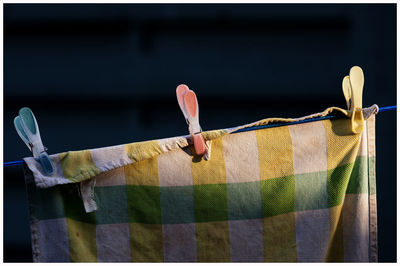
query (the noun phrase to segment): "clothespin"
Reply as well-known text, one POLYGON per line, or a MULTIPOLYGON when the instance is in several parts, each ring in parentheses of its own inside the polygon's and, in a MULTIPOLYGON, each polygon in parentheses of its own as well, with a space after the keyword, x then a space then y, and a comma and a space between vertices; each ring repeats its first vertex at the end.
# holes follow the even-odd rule
POLYGON ((351 100, 351 92, 350 81, 349 76, 345 76, 342 82, 342 86, 343 94, 344 94, 347 106, 347 109, 350 110, 351 100))
POLYGON ((350 69, 350 74, 343 79, 342 86, 343 92, 346 100, 347 106, 350 111, 352 115, 351 120, 351 124, 352 132, 355 134, 361 133, 363 129, 364 120, 362 110, 362 97, 364 82, 364 75, 362 70, 359 66, 355 66, 350 69))
POLYGON ((54 170, 54 166, 47 153, 47 148, 43 146, 42 140, 41 139, 38 125, 34 115, 32 111, 29 108, 25 107, 19 110, 19 116, 15 117, 14 122, 15 127, 17 132, 20 137, 28 147, 33 154, 33 157, 39 160, 45 174, 50 176, 54 170))
POLYGON ((198 155, 204 155, 207 151, 207 147, 204 139, 201 134, 202 130, 199 124, 199 109, 196 94, 191 90, 185 84, 181 84, 176 88, 177 99, 180 107, 183 113, 187 123, 189 126, 189 130, 192 140, 194 147, 195 153, 198 155))

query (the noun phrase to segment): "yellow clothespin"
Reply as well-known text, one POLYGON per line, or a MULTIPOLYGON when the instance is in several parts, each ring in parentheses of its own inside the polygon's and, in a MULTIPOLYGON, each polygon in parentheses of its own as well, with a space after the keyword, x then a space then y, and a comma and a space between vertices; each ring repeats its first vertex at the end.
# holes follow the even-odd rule
POLYGON ((349 76, 345 76, 342 82, 342 86, 343 94, 344 94, 347 106, 347 109, 350 110, 351 100, 351 92, 350 81, 349 76))
POLYGON ((349 109, 351 113, 351 129, 354 134, 358 134, 362 132, 364 123, 364 119, 362 111, 362 97, 364 82, 364 75, 362 70, 359 66, 355 66, 350 69, 350 74, 344 78, 342 84, 343 88, 343 92, 349 109))

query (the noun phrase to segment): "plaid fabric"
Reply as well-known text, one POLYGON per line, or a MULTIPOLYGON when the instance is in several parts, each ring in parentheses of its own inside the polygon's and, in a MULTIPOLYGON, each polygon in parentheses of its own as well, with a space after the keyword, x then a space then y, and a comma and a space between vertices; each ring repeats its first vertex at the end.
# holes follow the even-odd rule
POLYGON ((32 245, 34 262, 75 261, 177 262, 181 261, 218 262, 276 262, 349 261, 360 262, 377 261, 377 229, 375 175, 375 116, 377 106, 364 109, 364 130, 362 134, 351 134, 349 112, 338 108, 330 108, 321 113, 297 119, 266 119, 245 126, 202 133, 212 148, 208 161, 193 155, 188 140, 188 136, 129 144, 105 148, 63 153, 50 156, 56 166, 56 171, 50 178, 42 174, 40 165, 32 158, 25 158, 26 166, 25 173, 30 206, 32 245), (344 115, 341 119, 319 121, 250 131, 233 134, 238 129, 256 125, 300 120, 312 117, 321 117, 332 113, 344 115), (96 211, 86 213, 78 187, 88 182, 94 185, 94 200, 98 206, 96 211))

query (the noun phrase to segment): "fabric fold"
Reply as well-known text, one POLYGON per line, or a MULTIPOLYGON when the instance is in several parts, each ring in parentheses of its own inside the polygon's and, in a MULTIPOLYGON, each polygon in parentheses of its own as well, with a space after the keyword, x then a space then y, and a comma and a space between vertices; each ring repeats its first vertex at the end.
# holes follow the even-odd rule
MULTIPOLYGON (((52 186, 85 181, 101 173, 105 172, 137 162, 180 148, 187 148, 190 144, 190 135, 155 140, 139 142, 102 148, 78 151, 71 151, 50 155, 50 159, 56 167, 56 169, 51 176, 46 176, 43 171, 40 164, 35 158, 31 157, 23 158, 26 164, 33 174, 36 185, 40 188, 52 187, 52 186)), ((322 112, 298 118, 268 118, 244 125, 226 129, 214 130, 202 132, 204 139, 209 143, 227 134, 232 134, 239 130, 251 127, 264 126, 279 123, 300 122, 303 120, 315 118, 322 118, 329 115, 336 115, 351 118, 351 112, 337 107, 331 107, 322 112)), ((372 115, 377 113, 379 109, 377 105, 372 105, 371 107, 362 109, 365 119, 372 115)), ((206 155, 211 157, 211 154, 206 155)))

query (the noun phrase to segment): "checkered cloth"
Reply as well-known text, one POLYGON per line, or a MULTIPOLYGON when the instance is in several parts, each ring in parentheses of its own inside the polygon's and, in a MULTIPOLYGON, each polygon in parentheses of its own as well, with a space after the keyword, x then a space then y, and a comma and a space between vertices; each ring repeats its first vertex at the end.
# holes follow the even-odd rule
POLYGON ((66 261, 178 262, 182 261, 217 262, 298 262, 347 261, 360 262, 377 261, 377 220, 375 178, 375 115, 378 109, 376 105, 363 110, 365 120, 362 134, 351 134, 350 112, 339 108, 330 108, 321 113, 297 119, 267 119, 239 127, 202 133, 211 148, 208 161, 193 155, 189 136, 134 143, 111 147, 62 153, 49 156, 57 168, 52 176, 44 176, 39 163, 34 158, 26 158, 25 174, 29 197, 33 258, 35 262, 66 261), (343 118, 332 120, 323 120, 235 133, 238 129, 277 122, 298 121, 309 118, 322 117, 332 113, 343 118))

